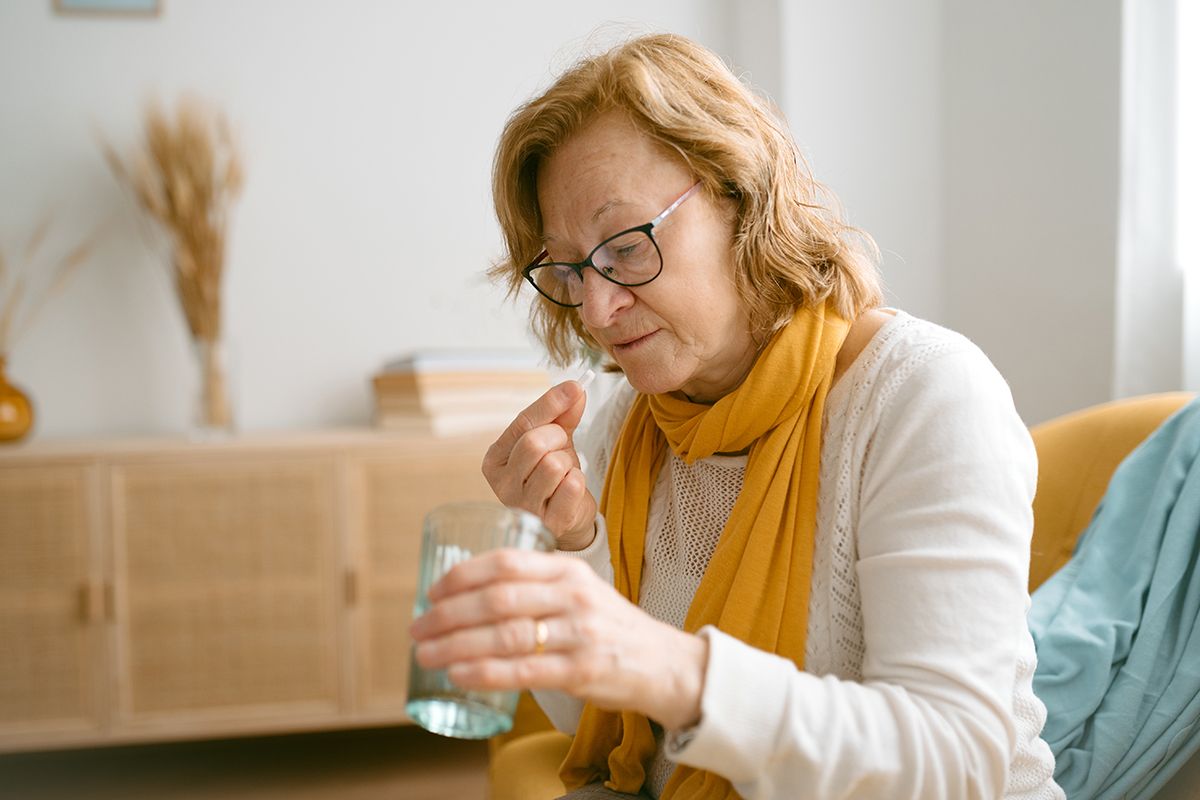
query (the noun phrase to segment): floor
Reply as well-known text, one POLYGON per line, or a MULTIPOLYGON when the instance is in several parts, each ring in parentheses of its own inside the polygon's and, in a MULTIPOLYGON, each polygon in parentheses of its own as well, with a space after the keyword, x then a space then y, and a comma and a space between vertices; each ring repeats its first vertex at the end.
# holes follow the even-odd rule
POLYGON ((277 797, 298 800, 484 800, 486 792, 487 743, 444 739, 414 727, 404 727, 228 740, 177 743, 0 756, 0 799, 9 800, 196 800, 211 798, 226 800, 264 800, 277 797))

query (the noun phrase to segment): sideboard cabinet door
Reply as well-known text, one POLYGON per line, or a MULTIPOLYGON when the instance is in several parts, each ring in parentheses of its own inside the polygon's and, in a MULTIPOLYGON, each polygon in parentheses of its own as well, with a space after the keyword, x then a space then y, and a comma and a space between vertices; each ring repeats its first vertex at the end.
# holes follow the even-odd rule
POLYGON ((53 738, 55 734, 99 731, 105 711, 101 696, 108 673, 103 634, 103 596, 96 524, 99 515, 94 502, 96 480, 90 467, 75 462, 60 465, 0 466, 0 744, 7 738, 53 738))
POLYGON ((334 717, 341 707, 338 647, 342 602, 333 458, 294 456, 189 455, 188 461, 122 464, 113 468, 113 535, 117 608, 119 721, 127 727, 212 728, 212 721, 334 717))
POLYGON ((489 442, 445 440, 427 445, 414 445, 410 452, 394 452, 384 456, 361 456, 351 468, 351 489, 361 512, 357 542, 362 573, 362 602, 356 617, 359 707, 369 713, 404 713, 411 642, 406 631, 411 623, 416 592, 422 521, 430 509, 447 502, 467 500, 497 502, 478 468, 489 442))

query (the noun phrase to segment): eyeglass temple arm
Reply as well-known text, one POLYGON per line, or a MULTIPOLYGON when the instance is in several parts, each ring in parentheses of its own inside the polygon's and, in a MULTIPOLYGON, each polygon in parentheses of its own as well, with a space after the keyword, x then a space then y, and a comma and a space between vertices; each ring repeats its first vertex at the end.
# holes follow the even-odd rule
POLYGON ((678 198, 666 209, 650 222, 651 227, 656 227, 660 224, 701 186, 702 181, 698 181, 678 198))

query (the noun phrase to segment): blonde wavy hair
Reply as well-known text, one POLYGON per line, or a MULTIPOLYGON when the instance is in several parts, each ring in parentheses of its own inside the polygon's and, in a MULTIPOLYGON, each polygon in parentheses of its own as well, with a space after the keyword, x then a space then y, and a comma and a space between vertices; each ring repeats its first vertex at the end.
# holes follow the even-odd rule
MULTIPOLYGON (((683 159, 711 198, 729 198, 736 210, 733 245, 736 289, 748 310, 752 334, 761 345, 801 307, 831 300, 841 315, 850 320, 882 303, 877 246, 867 234, 843 222, 835 198, 815 180, 785 126, 762 100, 738 80, 717 55, 688 39, 677 35, 658 34, 639 37, 580 62, 559 77, 548 90, 516 109, 507 122, 499 142, 493 166, 493 198, 507 253, 487 273, 515 294, 524 282, 521 270, 542 251, 542 221, 537 195, 537 173, 542 160, 595 117, 613 110, 623 111, 638 130, 683 159)), ((554 363, 565 366, 580 356, 580 343, 595 352, 601 348, 584 327, 576 309, 557 306, 537 294, 530 324, 554 363)))

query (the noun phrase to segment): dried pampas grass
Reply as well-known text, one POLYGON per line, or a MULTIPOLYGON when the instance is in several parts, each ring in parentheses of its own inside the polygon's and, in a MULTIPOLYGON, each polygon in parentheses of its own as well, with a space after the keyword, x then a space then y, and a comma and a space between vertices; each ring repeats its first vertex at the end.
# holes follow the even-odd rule
POLYGON ((178 298, 192 336, 201 341, 216 342, 221 334, 221 284, 225 263, 225 246, 229 212, 243 185, 243 169, 225 116, 190 95, 178 102, 173 118, 158 102, 148 105, 144 115, 144 138, 141 148, 128 160, 122 159, 108 143, 102 143, 107 162, 118 179, 132 190, 142 208, 163 227, 171 239, 173 276, 178 298))
POLYGON ((10 353, 18 341, 28 330, 47 304, 63 291, 73 276, 91 255, 96 239, 95 233, 74 247, 58 260, 40 291, 34 293, 28 305, 25 297, 31 294, 31 275, 40 270, 35 264, 38 254, 50 228, 50 219, 47 215, 37 226, 26 244, 19 263, 12 265, 0 249, 0 358, 10 353))

